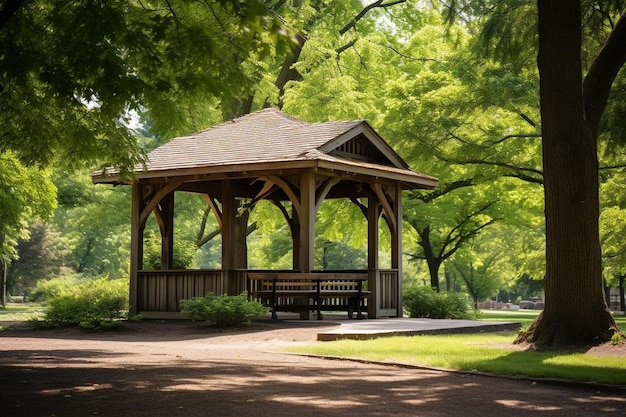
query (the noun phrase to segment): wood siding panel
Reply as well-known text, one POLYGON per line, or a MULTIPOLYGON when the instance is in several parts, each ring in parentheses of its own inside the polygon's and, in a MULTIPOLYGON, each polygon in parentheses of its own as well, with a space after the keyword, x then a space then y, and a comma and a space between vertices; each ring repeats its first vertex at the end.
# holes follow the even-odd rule
POLYGON ((221 270, 192 270, 190 271, 140 271, 138 275, 139 287, 138 285, 139 312, 160 312, 175 313, 180 311, 180 300, 204 296, 208 292, 213 292, 218 295, 224 294, 224 288, 221 270))

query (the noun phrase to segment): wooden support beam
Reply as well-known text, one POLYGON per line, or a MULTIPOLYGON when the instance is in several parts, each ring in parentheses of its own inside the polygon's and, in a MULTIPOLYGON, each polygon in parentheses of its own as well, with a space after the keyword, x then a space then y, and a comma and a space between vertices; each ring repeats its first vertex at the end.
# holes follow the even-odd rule
POLYGON ((371 293, 368 305, 368 318, 378 318, 380 306, 380 294, 379 263, 379 229, 380 205, 376 198, 370 197, 368 200, 367 210, 368 232, 368 288, 371 293))
POLYGON ((324 200, 333 186, 340 182, 340 178, 332 177, 325 180, 316 192, 315 203, 315 212, 316 214, 324 200))
POLYGON ((220 209, 217 204, 217 202, 215 198, 207 194, 202 194, 203 199, 210 205, 211 209, 214 214, 219 226, 220 230, 222 230, 222 213, 220 209))
POLYGON ((390 198, 384 191, 381 185, 377 183, 373 183, 371 187, 383 208, 385 214, 385 218, 387 221, 391 230, 395 230, 398 226, 396 220, 397 214, 394 209, 394 204, 393 197, 390 198))
POLYGON ((141 224, 145 224, 146 221, 150 214, 157 206, 165 196, 174 191, 182 184, 182 181, 175 181, 177 182, 168 183, 162 186, 155 194, 151 196, 147 204, 142 209, 140 215, 140 220, 141 224))
POLYGON ((166 270, 173 269, 174 234, 174 209, 175 193, 171 192, 162 199, 159 205, 160 206, 161 228, 161 240, 162 244, 161 257, 161 269, 166 270))
POLYGON ((142 196, 143 192, 142 187, 139 183, 135 182, 132 186, 131 236, 130 265, 129 310, 129 316, 132 317, 139 313, 138 298, 138 271, 143 268, 143 225, 140 220, 143 202, 142 196))
POLYGON ((222 269, 226 272, 234 269, 234 256, 235 252, 234 243, 234 227, 236 212, 236 203, 232 188, 230 181, 222 181, 222 196, 221 194, 222 205, 222 269))
POLYGON ((295 193, 291 186, 285 181, 281 178, 277 176, 267 176, 266 179, 280 187, 287 196, 292 203, 297 214, 301 211, 301 206, 300 199, 295 193))
POLYGON ((391 234, 392 247, 391 250, 391 267, 398 270, 397 299, 397 317, 402 317, 403 313, 403 309, 402 305, 403 301, 402 292, 403 277, 402 258, 402 187, 398 183, 394 188, 394 197, 393 195, 394 204, 393 208, 395 213, 394 219, 396 226, 395 230, 391 234))
POLYGON ((314 267, 314 234, 316 199, 316 184, 314 172, 310 170, 302 173, 300 180, 300 209, 298 212, 300 230, 299 237, 299 260, 298 269, 302 272, 311 272, 314 267))

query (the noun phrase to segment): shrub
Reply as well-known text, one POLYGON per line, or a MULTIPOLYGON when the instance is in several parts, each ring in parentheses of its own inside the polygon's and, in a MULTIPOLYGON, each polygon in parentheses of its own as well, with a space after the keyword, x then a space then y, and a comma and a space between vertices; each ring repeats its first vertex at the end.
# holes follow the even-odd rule
POLYGON ((468 298, 463 294, 450 292, 444 293, 438 293, 430 287, 426 286, 412 287, 405 290, 403 300, 403 306, 408 315, 413 318, 421 317, 437 319, 466 319, 473 318, 473 312, 468 298))
POLYGON ((79 275, 68 275, 66 276, 61 276, 49 279, 41 280, 37 281, 36 286, 32 289, 29 297, 30 301, 44 302, 51 298, 59 296, 80 284, 87 279, 79 275))
POLYGON ((106 276, 95 280, 84 281, 74 287, 64 290, 48 299, 48 307, 43 321, 36 321, 32 323, 39 327, 55 327, 67 325, 78 325, 83 328, 94 330, 104 330, 117 327, 121 325, 120 319, 126 318, 128 306, 128 282, 124 279, 109 280, 106 276))
POLYGON ((205 320, 216 327, 224 328, 227 327, 236 327, 245 324, 250 324, 252 319, 261 317, 269 312, 269 308, 265 307, 260 302, 247 300, 247 292, 236 296, 223 295, 217 296, 213 293, 209 293, 202 297, 197 297, 187 300, 180 300, 181 314, 193 320, 205 320))

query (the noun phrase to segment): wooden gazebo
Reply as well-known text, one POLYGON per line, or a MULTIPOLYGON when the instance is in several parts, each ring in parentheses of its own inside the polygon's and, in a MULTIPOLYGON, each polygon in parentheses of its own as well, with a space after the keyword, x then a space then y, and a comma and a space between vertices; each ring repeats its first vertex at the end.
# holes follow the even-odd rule
MULTIPOLYGON (((367 288, 370 294, 367 304, 368 318, 402 316, 402 214, 401 193, 407 189, 429 189, 437 186, 437 179, 411 170, 406 163, 372 128, 367 122, 362 120, 318 123, 302 122, 275 109, 265 109, 187 136, 177 138, 149 153, 147 163, 136 168, 135 177, 127 183, 114 169, 93 175, 93 183, 118 184, 124 183, 132 185, 132 201, 130 287, 131 314, 141 314, 147 318, 166 318, 178 315, 180 299, 204 295, 208 292, 236 295, 247 289, 247 265, 237 265, 237 239, 241 239, 241 225, 237 225, 237 209, 242 198, 251 203, 268 199, 280 208, 290 226, 293 242, 293 274, 311 273, 314 268, 314 227, 317 211, 325 198, 347 198, 354 202, 363 212, 368 224, 367 288), (174 196, 176 192, 189 192, 201 194, 211 206, 221 229, 222 241, 222 267, 218 270, 172 270, 174 224, 174 196), (142 266, 145 224, 151 213, 156 217, 162 237, 162 264, 160 270, 144 270, 142 266), (391 269, 379 268, 379 221, 382 217, 389 228, 391 239, 391 269)), ((333 271, 334 277, 342 271, 333 271)))

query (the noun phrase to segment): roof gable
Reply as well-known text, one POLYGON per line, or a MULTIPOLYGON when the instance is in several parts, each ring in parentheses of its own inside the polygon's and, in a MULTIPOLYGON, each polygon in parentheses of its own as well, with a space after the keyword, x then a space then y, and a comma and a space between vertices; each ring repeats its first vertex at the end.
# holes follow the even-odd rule
POLYGON ((347 131, 318 148, 321 151, 340 158, 359 160, 403 169, 409 169, 408 165, 377 133, 367 122, 362 121, 358 125, 347 131))

